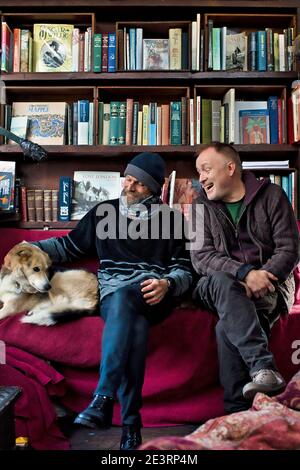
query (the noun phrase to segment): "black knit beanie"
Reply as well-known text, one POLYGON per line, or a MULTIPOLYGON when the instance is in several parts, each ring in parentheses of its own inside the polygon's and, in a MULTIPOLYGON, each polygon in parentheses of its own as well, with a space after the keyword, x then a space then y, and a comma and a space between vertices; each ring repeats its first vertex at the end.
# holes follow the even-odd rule
POLYGON ((128 175, 135 177, 139 181, 146 185, 154 195, 160 194, 161 189, 164 183, 165 171, 165 163, 161 156, 157 153, 143 152, 134 157, 129 163, 126 168, 124 174, 125 176, 128 175))

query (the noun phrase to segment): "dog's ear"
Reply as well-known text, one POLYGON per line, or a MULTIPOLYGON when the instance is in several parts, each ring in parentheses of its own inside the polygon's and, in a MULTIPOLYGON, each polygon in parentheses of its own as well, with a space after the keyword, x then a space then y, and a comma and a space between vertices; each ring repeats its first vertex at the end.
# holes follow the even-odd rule
POLYGON ((21 258, 25 261, 29 259, 32 255, 32 251, 25 247, 26 248, 22 248, 16 252, 17 253, 15 254, 21 258))
POLYGON ((4 269, 4 267, 7 271, 11 270, 11 253, 9 252, 4 258, 3 266, 2 269, 4 269))

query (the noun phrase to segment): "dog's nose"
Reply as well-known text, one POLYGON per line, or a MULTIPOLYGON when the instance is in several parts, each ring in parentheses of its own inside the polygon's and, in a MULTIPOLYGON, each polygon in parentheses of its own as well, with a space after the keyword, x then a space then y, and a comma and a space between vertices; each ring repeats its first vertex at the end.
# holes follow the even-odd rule
POLYGON ((46 284, 44 287, 45 292, 46 291, 49 291, 51 289, 51 285, 50 284, 46 284))

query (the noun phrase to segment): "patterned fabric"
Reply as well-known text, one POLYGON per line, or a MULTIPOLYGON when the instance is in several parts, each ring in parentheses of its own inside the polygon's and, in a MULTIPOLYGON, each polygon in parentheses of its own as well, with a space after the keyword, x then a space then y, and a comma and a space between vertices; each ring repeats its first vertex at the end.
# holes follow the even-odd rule
POLYGON ((145 450, 178 450, 183 449, 198 450, 293 450, 300 449, 300 412, 294 410, 300 410, 300 370, 289 383, 284 393, 276 397, 271 398, 261 393, 257 394, 254 400, 252 409, 209 420, 190 435, 182 438, 174 437, 159 438, 149 441, 139 448, 145 450))

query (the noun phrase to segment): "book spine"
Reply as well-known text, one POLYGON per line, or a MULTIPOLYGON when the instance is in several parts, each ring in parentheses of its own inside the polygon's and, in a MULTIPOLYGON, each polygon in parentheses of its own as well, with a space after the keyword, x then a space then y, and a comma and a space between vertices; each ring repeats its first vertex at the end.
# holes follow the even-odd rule
POLYGON ((162 104, 161 109, 162 107, 162 145, 169 145, 170 139, 170 106, 167 104, 162 104))
POLYGON ((89 104, 88 100, 79 100, 78 103, 78 145, 88 145, 89 121, 89 104))
POLYGON ((70 177, 64 176, 60 176, 59 185, 59 210, 58 217, 60 221, 67 221, 71 220, 71 212, 72 190, 72 180, 70 177))
POLYGON ((118 145, 125 145, 126 139, 126 102, 120 102, 119 110, 118 127, 118 142, 117 140, 118 145))
POLYGON ((148 145, 149 141, 149 106, 147 105, 143 105, 143 120, 142 139, 142 145, 148 145))
POLYGON ((35 202, 34 190, 28 189, 27 190, 27 205, 28 221, 36 221, 36 217, 35 202))
POLYGON ((157 123, 157 103, 150 103, 149 106, 149 145, 157 145, 156 141, 157 123))
POLYGON ((171 102, 170 105, 170 145, 180 145, 181 143, 181 102, 171 102))
POLYGON ((44 221, 44 203, 43 196, 44 198, 43 190, 37 189, 35 189, 34 192, 34 199, 35 207, 36 221, 38 222, 40 222, 44 221))
POLYGON ((182 52, 181 45, 182 47, 182 29, 180 28, 173 28, 169 29, 169 58, 170 70, 181 70, 182 52))
POLYGON ((102 36, 102 72, 107 72, 108 70, 108 35, 107 33, 103 33, 102 36))
POLYGON ((25 186, 21 186, 21 219, 23 222, 27 222, 28 220, 27 201, 27 189, 25 186))
POLYGON ((126 145, 131 145, 133 142, 133 132, 132 134, 133 128, 133 99, 129 98, 131 99, 127 99, 126 104, 126 145))
POLYGON ((268 105, 270 124, 270 144, 275 144, 279 143, 278 134, 278 97, 276 96, 270 96, 268 99, 268 105))
POLYGON ((114 33, 109 33, 108 36, 108 72, 115 72, 116 70, 116 34, 114 33))
POLYGON ((58 197, 59 191, 57 190, 52 190, 52 220, 53 222, 57 222, 58 220, 58 197))
POLYGON ((51 222, 52 220, 52 190, 45 189, 44 192, 44 221, 47 222, 51 222))
POLYGON ((103 102, 99 102, 98 105, 98 145, 102 145, 103 143, 103 128, 104 110, 104 104, 103 102))
POLYGON ((100 33, 95 33, 93 39, 93 70, 96 74, 97 73, 101 72, 102 66, 102 34, 100 33))
POLYGON ((260 71, 266 71, 267 67, 266 45, 266 32, 264 31, 258 31, 257 34, 257 52, 258 50, 257 57, 257 70, 260 71))
POLYGON ((79 28, 74 28, 72 35, 72 71, 74 72, 78 72, 79 70, 79 28))
POLYGON ((110 119, 109 140, 109 145, 116 145, 118 144, 119 126, 119 114, 120 102, 118 102, 114 101, 110 103, 110 119))
POLYGON ((130 70, 136 70, 136 29, 134 28, 130 28, 129 31, 129 47, 130 55, 129 59, 130 63, 130 70))
POLYGON ((19 28, 14 28, 13 33, 13 72, 20 72, 20 51, 21 47, 20 40, 21 33, 19 28))
POLYGON ((136 70, 142 70, 143 66, 143 29, 141 28, 137 28, 136 31, 136 70))
POLYGON ((110 135, 110 105, 109 103, 105 103, 103 109, 103 139, 102 144, 105 145, 109 145, 110 135))
MULTIPOLYGON (((139 106, 139 102, 134 102, 133 105, 133 120, 132 139, 132 145, 137 145, 138 127, 138 122, 139 106)), ((127 129, 126 130, 127 132, 127 129)))

